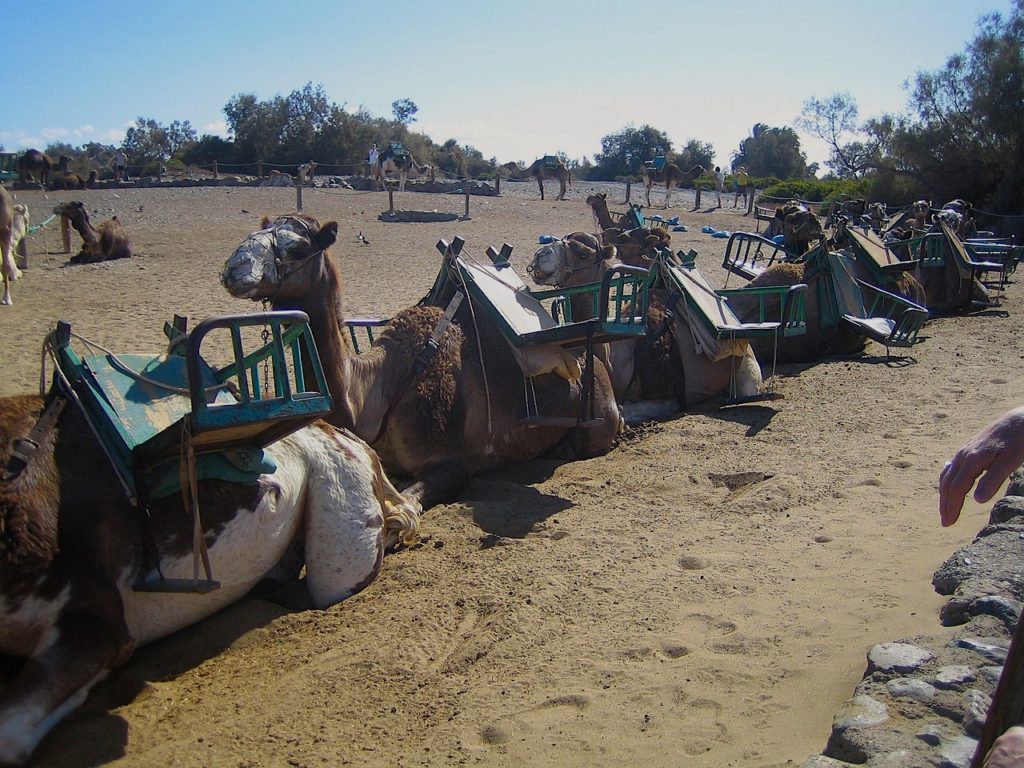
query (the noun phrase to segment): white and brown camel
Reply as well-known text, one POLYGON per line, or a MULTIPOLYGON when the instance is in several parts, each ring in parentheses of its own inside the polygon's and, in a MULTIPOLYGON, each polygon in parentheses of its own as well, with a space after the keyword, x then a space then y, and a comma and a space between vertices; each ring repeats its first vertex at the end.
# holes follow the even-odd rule
POLYGON ((133 253, 131 242, 127 232, 115 215, 100 224, 98 229, 91 225, 84 203, 79 200, 55 206, 54 213, 66 218, 83 239, 81 251, 68 261, 73 264, 93 263, 131 257, 133 253))
POLYGON ((49 176, 55 165, 51 157, 36 149, 29 149, 18 158, 19 179, 22 184, 27 184, 35 181, 37 176, 40 184, 45 188, 49 182, 49 176))
POLYGON ((386 177, 390 175, 397 175, 399 179, 399 191, 404 191, 407 178, 417 174, 426 175, 433 181, 434 177, 434 170, 431 165, 417 163, 411 153, 405 150, 400 150, 393 145, 389 145, 384 151, 379 154, 377 164, 374 170, 374 179, 377 186, 382 187, 386 177))
MULTIPOLYGON (((734 389, 731 394, 738 397, 753 397, 759 393, 762 382, 760 367, 749 344, 742 342, 723 345, 715 358, 697 351, 694 330, 687 324, 693 320, 687 313, 668 310, 669 292, 662 285, 652 290, 647 318, 647 335, 634 341, 611 344, 604 352, 616 395, 629 423, 652 418, 661 418, 734 389)), ((541 247, 535 254, 528 270, 537 284, 563 288, 599 281, 606 270, 619 263, 615 247, 600 243, 595 235, 577 232, 541 247)), ((585 302, 574 306, 574 318, 589 318, 592 314, 592 304, 585 302)), ((644 259, 633 266, 650 266, 650 260, 644 259)))
POLYGON ((301 429, 265 448, 277 470, 248 483, 200 479, 198 488, 204 539, 218 588, 198 595, 134 591, 133 586, 159 572, 166 580, 193 578, 193 521, 177 493, 150 500, 145 511, 131 506, 87 423, 74 403, 64 406, 52 428, 34 432, 45 403, 41 396, 0 397, 0 467, 21 466, 11 450, 31 431, 39 446, 20 473, 0 479, 0 654, 25 660, 0 692, 0 765, 23 765, 50 729, 85 700, 91 688, 129 658, 135 648, 189 626, 245 596, 262 579, 279 575, 294 579, 303 564, 311 604, 323 610, 369 585, 379 572, 386 548, 415 538, 420 508, 393 488, 372 449, 351 434, 321 422, 301 429), (284 563, 295 563, 291 572, 280 570, 284 563))
POLYGON ((523 167, 514 162, 505 163, 500 167, 508 172, 511 178, 519 180, 527 178, 533 178, 537 181, 542 201, 545 199, 544 180, 551 179, 558 179, 560 186, 560 191, 555 200, 565 200, 568 188, 571 184, 571 172, 568 166, 559 158, 555 156, 546 156, 535 161, 529 167, 523 167))
POLYGON ((321 224, 310 216, 292 214, 272 220, 265 219, 260 230, 249 235, 224 265, 220 281, 234 297, 268 301, 274 308, 300 309, 308 314, 335 406, 329 422, 351 429, 376 448, 389 470, 414 478, 404 493, 426 507, 451 499, 471 476, 506 464, 538 457, 568 437, 578 456, 593 456, 608 452, 622 422, 605 366, 594 363, 593 411, 600 421, 596 426, 574 429, 563 426, 531 426, 524 422, 524 394, 528 387, 540 415, 574 419, 581 414, 581 399, 587 390, 582 381, 547 373, 526 380, 508 343, 482 307, 471 308, 465 300, 454 320, 436 342, 437 354, 417 368, 417 359, 423 360, 444 311, 440 306, 415 306, 397 314, 369 351, 357 355, 350 344, 342 313, 342 286, 339 272, 327 250, 337 239, 337 223, 321 224))
POLYGON ((666 189, 664 208, 669 208, 672 189, 689 184, 696 180, 705 170, 700 164, 696 164, 688 170, 684 171, 676 164, 666 162, 662 168, 656 169, 646 164, 643 168, 643 177, 646 193, 646 206, 651 207, 650 195, 652 186, 656 184, 664 184, 666 189))
POLYGON ((0 184, 0 253, 3 258, 0 262, 3 284, 3 296, 0 300, 0 305, 8 306, 13 304, 9 283, 20 278, 21 272, 17 266, 15 255, 20 243, 28 232, 29 214, 26 206, 22 204, 15 204, 9 191, 0 184))

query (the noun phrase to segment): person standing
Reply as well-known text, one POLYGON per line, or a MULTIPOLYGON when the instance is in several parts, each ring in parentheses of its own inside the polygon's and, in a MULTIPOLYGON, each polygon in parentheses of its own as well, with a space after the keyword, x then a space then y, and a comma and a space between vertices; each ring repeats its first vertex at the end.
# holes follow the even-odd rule
POLYGON ((725 174, 719 166, 715 166, 714 172, 715 178, 715 184, 717 199, 717 207, 722 208, 722 193, 724 189, 725 178, 725 174))
POLYGON ((127 180, 126 167, 127 169, 127 157, 122 147, 116 151, 114 156, 115 172, 115 181, 119 182, 123 180, 127 180))
POLYGON ((373 177, 375 174, 376 168, 378 164, 379 156, 377 146, 374 142, 368 152, 368 176, 373 177))
POLYGON ((749 179, 747 172, 744 166, 740 166, 735 175, 736 193, 734 201, 734 208, 737 207, 740 196, 742 195, 744 202, 744 207, 748 205, 747 190, 749 179))

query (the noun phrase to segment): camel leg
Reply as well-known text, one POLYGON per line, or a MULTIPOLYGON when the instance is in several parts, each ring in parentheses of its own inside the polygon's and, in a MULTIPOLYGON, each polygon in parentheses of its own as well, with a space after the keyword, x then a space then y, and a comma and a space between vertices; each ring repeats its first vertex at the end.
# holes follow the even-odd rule
POLYGON ((667 209, 669 205, 671 193, 671 189, 667 184, 666 189, 666 194, 664 208, 667 209))
POLYGON ((447 459, 431 466, 419 473, 415 481, 401 491, 401 495, 408 501, 419 503, 422 509, 426 510, 433 506, 453 500, 470 479, 462 463, 454 459, 447 459))
POLYGON ((120 596, 114 589, 103 589, 103 596, 93 595, 105 605, 93 607, 77 606, 74 600, 62 609, 55 626, 43 635, 38 652, 27 660, 0 698, 0 764, 22 765, 54 725, 84 702, 93 686, 108 675, 110 670, 127 659, 131 651, 131 644, 123 617, 120 596))
POLYGON ((647 184, 645 187, 646 193, 646 206, 649 208, 651 205, 650 199, 651 185, 647 184))
POLYGON ((538 176, 537 179, 540 191, 541 200, 544 201, 544 195, 543 176, 538 176))

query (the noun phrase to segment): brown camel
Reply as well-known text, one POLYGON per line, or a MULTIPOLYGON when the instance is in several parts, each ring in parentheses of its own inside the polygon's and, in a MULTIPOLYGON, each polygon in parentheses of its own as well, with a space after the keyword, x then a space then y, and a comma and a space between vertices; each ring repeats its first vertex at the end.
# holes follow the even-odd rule
MULTIPOLYGON (((667 417, 673 413, 722 394, 735 384, 737 397, 750 397, 758 394, 762 381, 760 368, 749 344, 743 341, 737 342, 715 359, 697 351, 693 331, 687 323, 695 319, 687 313, 668 310, 669 292, 660 280, 652 291, 647 317, 647 336, 632 342, 618 342, 607 346, 605 362, 611 373, 614 390, 629 423, 667 417)), ((537 251, 528 270, 537 284, 563 288, 595 282, 609 269, 620 262, 613 247, 601 244, 594 235, 578 232, 544 246, 537 251)), ((574 319, 590 318, 593 314, 593 304, 588 299, 578 304, 573 300, 574 319)), ((653 266, 648 259, 643 266, 653 266)))
POLYGON ((565 200, 568 188, 571 184, 571 172, 567 165, 559 158, 555 156, 546 156, 535 161, 529 166, 524 168, 513 162, 506 163, 500 167, 508 172, 511 178, 521 180, 528 177, 534 178, 538 183, 541 199, 545 200, 544 179, 558 179, 560 186, 560 191, 555 200, 565 200))
POLYGON ((98 230, 92 226, 84 205, 80 200, 55 206, 54 213, 68 218, 73 228, 82 236, 83 246, 79 253, 68 260, 73 264, 93 263, 124 258, 131 258, 133 254, 130 238, 116 216, 100 224, 98 230))
POLYGON ((638 227, 628 228, 632 222, 630 213, 622 214, 616 223, 608 209, 606 192, 588 195, 586 201, 593 213, 596 225, 601 232, 601 239, 604 245, 616 246, 618 259, 626 265, 647 267, 658 251, 670 247, 670 236, 668 232, 659 228, 638 227))
POLYGON ((23 395, 0 398, 0 465, 16 473, 0 482, 0 654, 25 661, 0 689, 0 765, 24 765, 50 729, 85 700, 91 688, 131 656, 134 648, 179 631, 239 600, 265 577, 287 575, 277 570, 289 555, 298 554, 296 569, 304 567, 310 606, 323 610, 367 586, 379 574, 386 548, 415 540, 420 509, 391 486, 375 453, 361 439, 321 422, 298 430, 263 449, 277 469, 246 482, 205 479, 197 483, 203 535, 217 588, 197 594, 137 591, 132 588, 159 573, 166 580, 193 579, 193 517, 178 492, 146 500, 145 512, 130 503, 89 424, 74 403, 52 412, 56 422, 39 435, 33 432, 47 404, 63 402, 57 388, 47 397, 23 395), (27 462, 16 457, 30 431, 38 446, 27 462))
POLYGON ((44 188, 48 185, 50 174, 54 167, 54 162, 48 155, 35 149, 29 149, 18 158, 19 178, 21 183, 26 184, 35 181, 37 176, 44 188))
MULTIPOLYGON (((90 183, 75 172, 65 171, 52 180, 52 190, 83 190, 89 187, 90 183)), ((93 170, 90 175, 95 174, 93 170)))
POLYGON ((582 382, 550 373, 525 378, 511 348, 483 307, 464 301, 451 325, 430 345, 445 310, 436 306, 418 306, 401 311, 367 352, 356 355, 346 334, 340 273, 326 251, 337 238, 337 222, 320 223, 310 216, 291 214, 272 221, 265 219, 261 230, 251 234, 227 261, 220 281, 234 297, 269 301, 274 308, 300 309, 308 314, 335 404, 330 422, 353 430, 376 448, 389 470, 414 478, 404 493, 427 508, 452 498, 472 475, 543 454, 569 436, 578 455, 591 457, 609 451, 621 421, 606 369, 598 362, 594 367, 594 408, 600 423, 576 430, 562 424, 533 426, 523 422, 525 393, 537 403, 536 414, 574 422, 581 412, 582 382), (432 358, 425 357, 430 346, 438 350, 432 358))
POLYGON ((656 169, 645 163, 643 170, 643 176, 646 193, 646 206, 651 207, 650 196, 652 185, 664 183, 666 191, 664 209, 669 207, 671 192, 673 188, 680 187, 691 183, 699 177, 705 170, 701 165, 696 164, 687 171, 683 171, 675 163, 667 163, 660 169, 656 169))
POLYGON ((406 180, 410 174, 415 173, 429 176, 430 180, 434 181, 434 171, 431 165, 417 163, 410 152, 392 142, 378 157, 378 162, 374 171, 374 179, 378 187, 382 186, 386 176, 390 174, 397 174, 399 178, 399 191, 404 191, 406 180))
POLYGON ((765 236, 770 239, 780 234, 784 236, 784 246, 787 253, 798 256, 807 252, 810 248, 812 243, 816 243, 825 237, 820 220, 806 205, 797 201, 790 201, 784 205, 776 208, 775 216, 768 226, 765 236))

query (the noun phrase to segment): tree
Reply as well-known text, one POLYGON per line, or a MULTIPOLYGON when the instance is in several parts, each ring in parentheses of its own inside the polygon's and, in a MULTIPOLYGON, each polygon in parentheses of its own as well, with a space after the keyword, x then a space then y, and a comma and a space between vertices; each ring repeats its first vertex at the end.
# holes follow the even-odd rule
POLYGON ((638 129, 630 126, 617 133, 607 135, 601 139, 602 152, 595 155, 595 166, 590 177, 597 180, 613 180, 617 178, 640 175, 643 161, 651 159, 659 152, 667 156, 671 152, 672 143, 667 134, 645 124, 638 129))
POLYGON ((162 163, 179 153, 196 140, 196 134, 188 121, 174 121, 168 126, 163 126, 155 120, 140 117, 136 120, 136 124, 127 130, 123 146, 131 165, 145 165, 151 163, 162 163))
POLYGON ((793 129, 786 127, 770 127, 761 123, 753 125, 752 135, 741 142, 738 151, 734 156, 734 165, 744 165, 752 176, 773 177, 781 179, 804 178, 806 171, 806 157, 800 149, 799 138, 793 129))
POLYGON ((411 99, 405 98, 393 102, 391 106, 396 121, 402 125, 407 126, 416 121, 415 115, 418 110, 417 106, 411 99))
POLYGON ((849 136, 863 135, 863 128, 858 123, 858 108, 856 102, 849 93, 835 93, 821 100, 813 97, 804 103, 801 115, 796 122, 797 126, 826 142, 830 148, 830 156, 826 164, 838 178, 860 178, 870 169, 879 167, 879 141, 843 141, 849 136))
POLYGON ((682 168, 690 168, 697 163, 706 169, 710 169, 714 167, 714 157, 715 153, 713 145, 709 143, 699 141, 694 139, 689 139, 678 155, 676 159, 677 164, 682 168))

